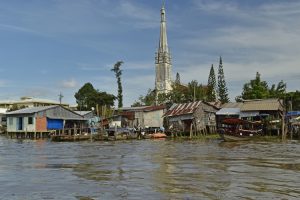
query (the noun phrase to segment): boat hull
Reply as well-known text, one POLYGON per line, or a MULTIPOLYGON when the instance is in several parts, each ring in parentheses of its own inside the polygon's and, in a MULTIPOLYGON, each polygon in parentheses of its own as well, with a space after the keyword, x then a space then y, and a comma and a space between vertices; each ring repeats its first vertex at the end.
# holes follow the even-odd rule
POLYGON ((224 141, 230 142, 239 141, 247 141, 252 139, 255 137, 249 137, 251 136, 247 137, 241 137, 237 136, 229 135, 224 134, 222 137, 224 141))
POLYGON ((261 132, 259 131, 248 131, 230 132, 223 129, 219 129, 218 132, 221 138, 225 141, 244 141, 251 140, 253 139, 261 136, 261 132))

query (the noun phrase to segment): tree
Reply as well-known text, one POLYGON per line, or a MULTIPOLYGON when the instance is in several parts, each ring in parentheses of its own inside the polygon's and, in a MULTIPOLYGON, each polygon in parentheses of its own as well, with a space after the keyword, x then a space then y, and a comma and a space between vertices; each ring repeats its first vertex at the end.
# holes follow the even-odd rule
POLYGON ((222 103, 226 103, 229 102, 228 91, 226 84, 224 72, 223 70, 222 57, 220 57, 219 67, 218 72, 218 91, 219 99, 222 103))
POLYGON ((212 102, 216 101, 217 97, 216 92, 216 80, 214 68, 212 63, 208 79, 207 90, 207 101, 212 101, 212 102))
POLYGON ((290 92, 286 93, 286 99, 285 97, 286 102, 285 103, 287 106, 287 110, 290 111, 299 111, 300 109, 300 90, 299 92, 298 90, 294 92, 290 92))
POLYGON ((245 99, 258 99, 277 98, 284 99, 286 95, 286 85, 287 84, 282 81, 280 81, 277 85, 277 87, 274 83, 269 89, 267 82, 262 80, 261 81, 261 76, 259 72, 257 72, 256 75, 255 79, 251 80, 247 83, 245 83, 243 87, 243 91, 241 95, 236 97, 236 101, 241 101, 245 99))
POLYGON ((242 98, 245 99, 264 99, 269 98, 269 91, 267 82, 261 80, 259 72, 257 72, 256 75, 255 79, 249 81, 251 82, 244 84, 242 95, 242 98))
POLYGON ((286 89, 286 83, 282 82, 284 81, 282 79, 277 85, 276 87, 275 84, 272 84, 270 91, 269 89, 270 98, 279 98, 283 99, 285 97, 286 89))
POLYGON ((122 70, 120 68, 123 63, 123 61, 118 61, 111 70, 111 71, 115 72, 116 80, 117 78, 118 89, 118 93, 117 97, 118 101, 118 108, 123 107, 123 103, 122 86, 121 80, 122 70))
POLYGON ((78 105, 80 111, 81 110, 89 110, 91 109, 93 100, 91 99, 94 99, 96 95, 96 91, 91 83, 87 83, 83 85, 75 95, 76 101, 78 105))
POLYGON ((114 95, 106 93, 107 92, 99 92, 101 91, 95 89, 91 83, 85 83, 75 94, 76 101, 78 105, 78 109, 81 110, 91 110, 92 106, 93 107, 95 108, 97 105, 104 106, 102 105, 112 106, 114 105, 114 101, 116 98, 114 95))
POLYGON ((172 90, 173 91, 169 92, 169 102, 172 103, 183 103, 187 101, 186 99, 187 97, 188 91, 188 87, 182 84, 176 83, 176 82, 172 84, 172 90))
POLYGON ((156 96, 156 91, 154 90, 148 89, 148 91, 146 95, 145 94, 145 98, 144 96, 140 96, 139 101, 140 99, 141 104, 146 105, 148 106, 153 105, 155 104, 156 96))
POLYGON ((192 81, 188 83, 188 90, 186 95, 185 93, 185 102, 190 102, 202 100, 206 100, 207 98, 207 87, 202 85, 203 84, 199 84, 196 80, 192 80, 192 81))

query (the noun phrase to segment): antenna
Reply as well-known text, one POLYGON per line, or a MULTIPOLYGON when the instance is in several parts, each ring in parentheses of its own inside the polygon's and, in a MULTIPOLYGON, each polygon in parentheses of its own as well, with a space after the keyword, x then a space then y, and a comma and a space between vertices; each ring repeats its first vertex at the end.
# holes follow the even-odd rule
POLYGON ((166 0, 163 0, 162 2, 162 6, 164 9, 165 5, 166 0))

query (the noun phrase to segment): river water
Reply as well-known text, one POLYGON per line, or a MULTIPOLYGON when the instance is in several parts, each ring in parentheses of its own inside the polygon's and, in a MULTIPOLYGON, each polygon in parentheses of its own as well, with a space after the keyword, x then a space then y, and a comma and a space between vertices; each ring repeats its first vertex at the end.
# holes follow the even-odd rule
POLYGON ((226 143, 219 140, 204 141, 192 140, 142 140, 107 142, 90 142, 56 143, 45 140, 12 140, 0 136, 0 199, 16 200, 55 199, 79 199, 83 200, 100 199, 184 199, 188 200, 201 199, 300 199, 300 145, 299 141, 279 142, 258 142, 226 143))

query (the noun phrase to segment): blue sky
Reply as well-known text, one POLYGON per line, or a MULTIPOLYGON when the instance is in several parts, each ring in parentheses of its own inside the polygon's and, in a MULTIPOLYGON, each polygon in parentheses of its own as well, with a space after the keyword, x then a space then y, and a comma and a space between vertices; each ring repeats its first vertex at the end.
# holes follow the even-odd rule
MULTIPOLYGON (((124 105, 129 106, 141 95, 145 95, 149 88, 154 88, 155 73, 154 57, 158 46, 160 19, 161 0, 25 0, 0 1, 0 100, 13 99, 18 99, 22 96, 30 96, 57 100, 60 92, 64 95, 63 101, 71 104, 75 103, 74 93, 86 82, 90 82, 99 90, 117 95, 117 86, 114 74, 110 70, 116 62, 120 60, 124 61, 122 79, 123 85, 124 105)), ((223 57, 223 66, 231 100, 236 96, 240 94, 244 83, 254 78, 257 71, 261 73, 262 78, 270 84, 277 83, 281 80, 287 83, 288 91, 299 90, 300 82, 300 0, 242 0, 167 0, 166 5, 168 40, 172 55, 173 67, 173 78, 178 71, 183 82, 195 80, 206 85, 211 63, 217 72, 219 55, 223 57)))

